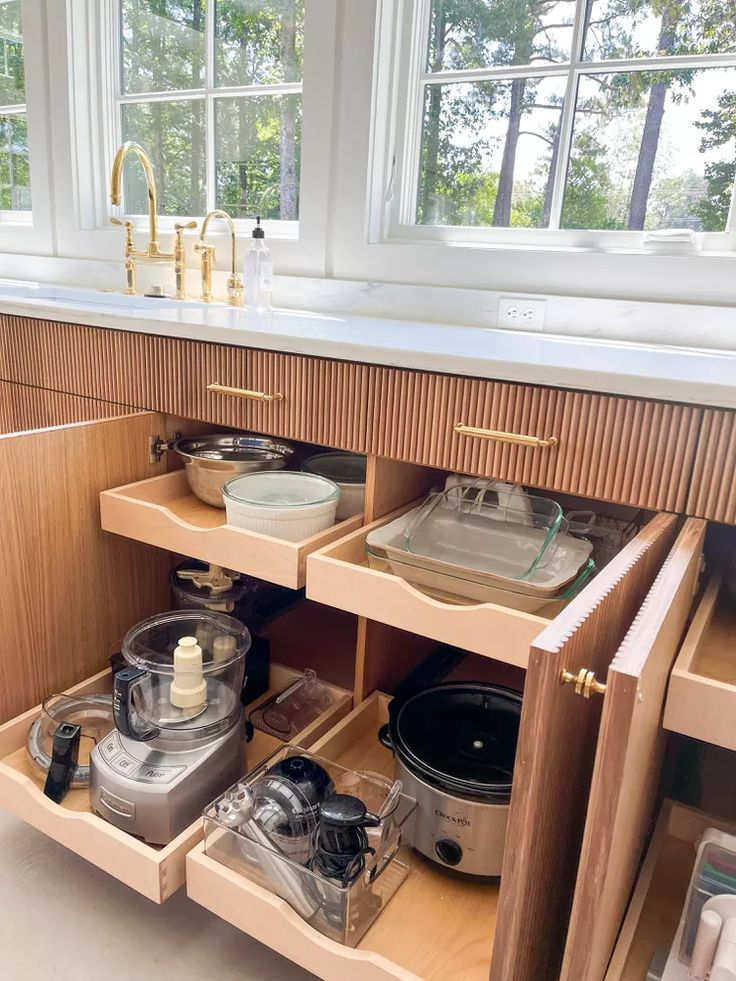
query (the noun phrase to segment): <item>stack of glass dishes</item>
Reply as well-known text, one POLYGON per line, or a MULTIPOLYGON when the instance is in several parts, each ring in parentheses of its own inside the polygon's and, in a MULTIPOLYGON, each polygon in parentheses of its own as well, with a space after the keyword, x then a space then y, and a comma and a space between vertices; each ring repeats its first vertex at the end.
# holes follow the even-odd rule
POLYGON ((559 505, 550 499, 527 496, 522 507, 488 501, 470 487, 455 487, 442 493, 430 495, 421 506, 369 534, 366 543, 369 564, 374 568, 392 572, 424 591, 450 601, 472 603, 489 602, 551 617, 582 588, 594 570, 591 542, 571 536, 559 505))

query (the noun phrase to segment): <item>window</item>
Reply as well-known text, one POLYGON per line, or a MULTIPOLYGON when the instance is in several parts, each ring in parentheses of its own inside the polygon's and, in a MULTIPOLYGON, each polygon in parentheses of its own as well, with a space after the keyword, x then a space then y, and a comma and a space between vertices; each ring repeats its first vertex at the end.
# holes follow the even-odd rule
POLYGON ((24 52, 20 0, 0 2, 0 211, 31 211, 31 196, 24 70, 24 52))
MULTIPOLYGON (((172 216, 203 215, 206 211, 220 207, 236 219, 256 216, 295 222, 299 217, 302 98, 302 61, 304 34, 304 0, 119 0, 117 91, 115 97, 120 138, 139 142, 150 155, 157 178, 160 214, 172 216)), ((130 167, 125 172, 125 211, 143 214, 147 209, 145 183, 138 168, 130 167)))
POLYGON ((724 247, 736 218, 732 204, 736 162, 736 28, 732 4, 717 0, 410 0, 401 56, 408 93, 406 114, 398 116, 397 149, 402 181, 391 218, 407 233, 431 235, 432 226, 453 226, 482 228, 502 241, 524 229, 543 241, 584 242, 573 233, 592 229, 600 234, 587 242, 616 241, 602 233, 634 232, 640 242, 642 230, 681 227, 714 234, 712 247, 724 247))

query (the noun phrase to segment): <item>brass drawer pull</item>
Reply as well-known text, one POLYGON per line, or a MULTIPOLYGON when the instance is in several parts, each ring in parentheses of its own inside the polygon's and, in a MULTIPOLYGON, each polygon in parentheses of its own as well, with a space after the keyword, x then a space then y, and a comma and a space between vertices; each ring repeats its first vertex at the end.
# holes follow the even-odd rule
POLYGON ((222 385, 218 383, 211 383, 207 385, 207 391, 217 394, 230 396, 245 399, 263 402, 281 401, 285 399, 282 393, 272 394, 222 385))
POLYGON ((586 668, 581 668, 577 675, 570 672, 566 669, 562 670, 560 680, 562 684, 574 684, 574 690, 576 695, 583 695, 584 698, 589 699, 592 693, 601 694, 605 694, 607 688, 606 684, 596 680, 594 672, 586 668))
POLYGON ((549 448, 558 445, 558 438, 554 436, 544 438, 528 435, 497 431, 467 426, 462 423, 457 423, 454 427, 454 432, 460 435, 535 448, 549 448))

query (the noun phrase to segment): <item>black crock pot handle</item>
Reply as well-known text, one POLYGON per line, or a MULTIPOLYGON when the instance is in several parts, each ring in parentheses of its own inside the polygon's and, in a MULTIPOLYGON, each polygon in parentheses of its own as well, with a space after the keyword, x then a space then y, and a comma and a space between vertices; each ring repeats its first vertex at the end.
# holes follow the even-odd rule
POLYGON ((382 745, 393 752, 394 748, 389 732, 389 724, 385 724, 378 730, 378 740, 382 745))

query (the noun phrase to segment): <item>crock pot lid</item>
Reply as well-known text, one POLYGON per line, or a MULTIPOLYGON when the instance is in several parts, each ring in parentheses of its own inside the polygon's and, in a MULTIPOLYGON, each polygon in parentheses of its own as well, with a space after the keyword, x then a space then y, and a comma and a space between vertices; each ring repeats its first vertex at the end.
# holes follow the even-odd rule
POLYGON ((399 709, 395 721, 395 747, 419 773, 431 782, 449 786, 455 791, 479 794, 510 791, 520 722, 521 696, 509 690, 483 684, 452 683, 433 687, 413 696, 399 709))

